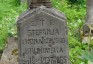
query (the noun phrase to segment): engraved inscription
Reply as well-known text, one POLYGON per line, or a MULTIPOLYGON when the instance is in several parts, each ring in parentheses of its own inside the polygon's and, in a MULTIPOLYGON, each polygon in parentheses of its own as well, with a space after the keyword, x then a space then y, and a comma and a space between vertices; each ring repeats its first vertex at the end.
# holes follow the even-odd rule
POLYGON ((50 25, 54 25, 53 21, 51 19, 50 21, 50 25))
POLYGON ((68 63, 67 48, 66 49, 67 45, 67 42, 65 25, 64 26, 65 22, 60 18, 55 17, 57 16, 53 16, 49 14, 48 14, 45 12, 40 13, 40 11, 38 14, 30 16, 32 17, 26 20, 28 21, 22 22, 24 23, 19 25, 22 25, 19 27, 23 28, 19 31, 21 32, 20 37, 21 35, 20 40, 21 40, 20 43, 20 62, 21 60, 20 64, 66 64, 68 63))
POLYGON ((43 37, 36 39, 32 38, 34 39, 24 39, 23 45, 24 44, 30 44, 28 45, 33 44, 50 44, 55 45, 53 44, 60 43, 58 44, 62 43, 65 43, 65 38, 59 38, 61 37, 57 38, 59 37, 53 38, 49 37, 51 38, 47 37, 49 38, 45 37, 41 36, 43 37))
POLYGON ((35 54, 36 56, 36 54, 49 53, 60 53, 64 52, 62 47, 45 47, 47 48, 42 47, 40 48, 25 48, 25 54, 35 54))
POLYGON ((57 29, 40 29, 34 30, 35 29, 31 30, 27 30, 28 36, 32 36, 41 35, 59 35, 59 30, 57 29))
POLYGON ((36 26, 36 22, 35 21, 31 21, 31 26, 36 26))
MULTIPOLYGON (((30 22, 31 26, 37 26, 39 23, 39 26, 43 26, 47 24, 44 23, 46 23, 45 19, 42 18, 38 20, 39 22, 32 20, 30 21, 31 23, 30 22)), ((53 20, 49 20, 48 24, 50 25, 54 25, 54 24, 53 20)))
MULTIPOLYGON (((29 57, 26 59, 28 60, 24 60, 23 63, 24 64, 42 64, 40 63, 45 64, 47 63, 48 64, 58 64, 65 63, 66 62, 66 58, 62 56, 57 56, 51 57, 51 55, 54 54, 54 55, 58 53, 62 53, 60 54, 64 53, 64 51, 63 47, 54 46, 57 44, 60 44, 58 45, 65 43, 65 40, 67 40, 63 37, 59 37, 60 33, 60 31, 59 33, 60 29, 56 27, 57 28, 44 28, 42 29, 38 28, 40 29, 35 29, 27 28, 26 30, 27 34, 25 34, 29 37, 27 38, 25 38, 22 43, 22 44, 26 46, 24 49, 23 53, 22 54, 23 58, 29 57), (43 57, 44 56, 37 57, 34 55, 38 55, 41 54, 39 55, 44 54, 52 54, 50 55, 43 57), (40 46, 37 45, 47 45, 47 47, 45 46, 46 47, 40 46), (34 38, 35 36, 37 38, 34 38), (29 47, 27 46, 32 46, 30 47, 29 47), (39 39, 38 37, 39 35, 39 39), (32 36, 33 38, 31 38, 32 36), (35 47, 31 47, 33 46, 35 47)), ((45 26, 44 22, 46 21, 42 18, 39 22, 42 27, 45 26)), ((35 26, 36 28, 37 24, 36 21, 31 21, 30 27, 31 26, 35 26)), ((54 21, 48 21, 50 26, 54 25, 53 22, 54 21)))
POLYGON ((55 56, 53 55, 48 57, 43 57, 35 58, 35 56, 30 57, 28 60, 23 60, 23 62, 22 60, 23 64, 31 64, 29 63, 34 64, 62 64, 67 63, 66 59, 67 60, 66 56, 55 56))
POLYGON ((43 27, 44 23, 44 19, 42 19, 44 18, 40 19, 40 21, 43 27))

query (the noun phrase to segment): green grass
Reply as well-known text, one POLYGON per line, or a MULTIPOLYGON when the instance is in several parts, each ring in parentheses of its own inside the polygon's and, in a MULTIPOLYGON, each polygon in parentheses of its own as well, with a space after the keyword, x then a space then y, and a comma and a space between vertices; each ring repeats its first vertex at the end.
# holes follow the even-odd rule
POLYGON ((84 1, 81 6, 80 2, 79 4, 75 4, 71 5, 73 4, 68 4, 68 1, 66 0, 52 0, 52 3, 54 7, 58 9, 62 12, 64 12, 67 18, 68 32, 68 36, 69 50, 69 55, 71 64, 87 64, 87 62, 88 60, 83 59, 79 58, 82 56, 82 52, 86 50, 87 52, 88 48, 88 45, 86 44, 82 44, 81 39, 80 32, 79 32, 82 28, 84 23, 85 23, 86 9, 86 1, 84 0, 84 1))
MULTIPOLYGON (((87 61, 88 60, 83 60, 78 57, 81 56, 83 51, 87 50, 88 46, 87 44, 82 44, 82 42, 80 40, 79 30, 83 27, 83 25, 85 22, 86 9, 86 5, 84 1, 84 3, 81 4, 83 5, 77 4, 75 4, 71 5, 73 4, 68 4, 68 1, 66 0, 51 0, 53 5, 53 7, 54 7, 62 12, 64 12, 67 18, 68 30, 68 36, 69 46, 69 50, 70 60, 71 64, 88 64, 86 63, 87 61)), ((26 11, 26 6, 24 5, 20 6, 18 0, 0 0, 0 50, 4 49, 6 41, 6 39, 10 36, 15 36, 17 31, 16 28, 16 22, 17 18, 21 12, 22 13, 25 9, 26 11)))
POLYGON ((20 13, 26 9, 26 7, 24 6, 20 6, 17 4, 16 4, 15 0, 0 0, 0 49, 4 49, 4 48, 6 41, 6 40, 8 36, 13 36, 11 35, 16 34, 16 29, 15 31, 16 26, 15 28, 16 24, 16 20, 20 13))

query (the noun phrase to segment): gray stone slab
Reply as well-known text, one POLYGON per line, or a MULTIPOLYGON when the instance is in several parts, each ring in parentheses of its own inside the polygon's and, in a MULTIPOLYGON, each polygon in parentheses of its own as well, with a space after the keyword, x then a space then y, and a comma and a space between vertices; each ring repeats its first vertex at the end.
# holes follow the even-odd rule
POLYGON ((19 44, 19 64, 69 64, 68 52, 68 48, 67 31, 66 18, 64 14, 52 8, 46 8, 43 6, 40 7, 32 10, 33 11, 29 10, 28 11, 24 13, 25 14, 20 16, 22 17, 19 17, 18 22, 18 28, 19 44))
POLYGON ((51 8, 52 6, 51 1, 49 0, 27 0, 28 6, 28 8, 33 9, 38 7, 42 5, 48 8, 51 8))
POLYGON ((87 7, 86 12, 87 12, 86 15, 86 24, 89 25, 93 25, 93 2, 92 4, 93 0, 87 0, 86 4, 87 2, 87 6, 86 9, 87 7))
MULTIPOLYGON (((6 63, 6 62, 10 63, 8 62, 18 62, 18 44, 17 39, 13 37, 9 37, 7 40, 7 45, 4 50, 2 55, 1 60, 2 61, 6 63)), ((4 64, 2 63, 0 63, 0 64, 4 64)))

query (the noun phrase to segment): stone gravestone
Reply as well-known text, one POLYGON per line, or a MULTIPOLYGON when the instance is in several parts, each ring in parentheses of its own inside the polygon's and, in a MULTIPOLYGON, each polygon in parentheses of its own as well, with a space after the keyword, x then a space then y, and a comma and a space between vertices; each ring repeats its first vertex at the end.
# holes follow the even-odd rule
POLYGON ((86 13, 86 21, 83 27, 83 32, 82 35, 83 35, 82 40, 83 43, 90 43, 90 39, 93 40, 93 14, 92 14, 93 13, 93 3, 92 2, 93 2, 93 0, 86 0, 87 1, 87 5, 86 5, 87 7, 86 7, 87 9, 86 10, 87 13, 86 13), (90 35, 91 35, 91 36, 90 35), (90 37, 89 37, 90 36, 90 37))
POLYGON ((19 17, 17 25, 18 25, 18 29, 19 43, 19 64, 69 64, 68 53, 68 46, 67 35, 67 31, 66 18, 63 13, 61 13, 55 9, 42 6, 38 6, 38 7, 32 10, 28 10, 23 14, 19 17))
POLYGON ((18 44, 17 40, 18 42, 17 38, 12 37, 8 37, 7 41, 7 45, 4 50, 0 60, 0 64, 7 64, 5 63, 10 64, 18 64, 18 44))

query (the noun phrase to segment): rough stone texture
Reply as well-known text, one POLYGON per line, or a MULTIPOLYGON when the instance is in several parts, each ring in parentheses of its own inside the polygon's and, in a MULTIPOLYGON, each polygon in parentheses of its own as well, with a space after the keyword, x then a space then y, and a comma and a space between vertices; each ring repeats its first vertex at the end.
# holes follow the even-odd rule
POLYGON ((57 63, 62 64, 69 64, 68 53, 68 46, 67 35, 67 31, 66 18, 64 14, 59 12, 58 10, 51 8, 47 8, 43 6, 39 6, 41 7, 31 10, 33 11, 29 10, 24 13, 25 14, 20 15, 19 19, 18 20, 18 27, 19 43, 19 61, 20 63, 18 64, 59 64, 57 63))
POLYGON ((89 25, 93 24, 93 2, 92 4, 93 0, 87 0, 87 11, 86 15, 87 13, 86 18, 86 24, 89 25))
POLYGON ((86 23, 84 25, 85 28, 83 28, 83 35, 84 35, 82 40, 84 43, 88 42, 86 43, 91 43, 89 42, 90 38, 89 40, 89 35, 91 35, 91 40, 93 40, 93 2, 92 4, 93 0, 85 0, 87 1, 86 4, 87 2, 87 6, 86 13, 87 11, 86 16, 86 23), (91 34, 90 32, 91 30, 91 34), (86 37, 86 35, 87 35, 87 36, 86 37), (85 40, 85 41, 84 42, 84 40, 85 40))
POLYGON ((46 8, 51 8, 52 6, 51 2, 49 1, 51 0, 28 0, 28 8, 32 9, 35 8, 36 8, 43 5, 44 6, 48 7, 46 8))
POLYGON ((18 62, 18 47, 17 40, 15 38, 11 37, 9 38, 8 38, 7 42, 7 46, 3 52, 1 59, 1 61, 8 62, 18 62))
POLYGON ((20 64, 18 62, 14 62, 4 61, 0 61, 0 64, 20 64))

